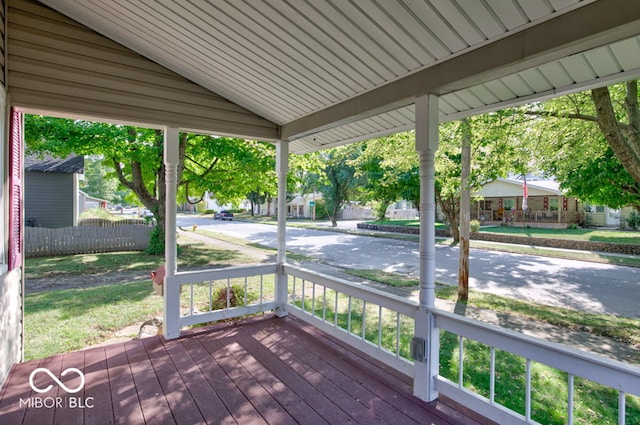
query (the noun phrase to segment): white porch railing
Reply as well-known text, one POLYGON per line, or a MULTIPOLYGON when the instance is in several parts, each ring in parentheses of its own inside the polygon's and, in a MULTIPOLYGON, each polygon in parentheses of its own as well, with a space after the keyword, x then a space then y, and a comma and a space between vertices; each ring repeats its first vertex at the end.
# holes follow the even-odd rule
POLYGON ((215 270, 208 270, 176 273, 176 279, 181 288, 180 297, 180 314, 179 323, 180 327, 240 317, 275 310, 276 306, 275 295, 275 276, 277 268, 276 263, 258 266, 234 267, 215 270))
MULTIPOLYGON (((627 397, 640 396, 640 367, 597 356, 434 308, 435 325, 440 331, 440 371, 437 381, 437 391, 499 423, 524 424, 547 422, 535 406, 542 404, 549 382, 539 377, 546 375, 563 376, 566 387, 565 411, 558 413, 565 424, 584 423, 575 418, 576 412, 592 408, 578 403, 580 391, 591 391, 594 384, 606 387, 617 407, 617 418, 598 419, 597 423, 625 424, 629 415, 636 420, 640 415, 640 399, 627 404, 627 397), (509 390, 502 389, 508 380, 509 390), (473 374, 467 373, 469 369, 475 369, 473 374)), ((284 265, 282 271, 288 276, 287 299, 284 305, 285 312, 311 324, 413 378, 414 362, 410 358, 411 341, 415 332, 415 322, 419 310, 417 302, 358 284, 291 265, 284 265)), ((182 289, 180 296, 181 312, 180 327, 276 310, 277 264, 264 265, 177 273, 176 278, 182 289)))
MULTIPOLYGON (((539 375, 556 373, 566 377, 567 393, 564 423, 574 424, 576 410, 575 399, 577 379, 592 381, 585 387, 593 389, 592 382, 610 389, 617 394, 618 410, 617 417, 613 422, 594 418, 582 423, 611 423, 626 424, 626 395, 640 396, 640 367, 635 366, 580 351, 561 345, 443 311, 436 310, 436 327, 446 332, 441 335, 441 340, 453 335, 457 342, 455 366, 447 374, 455 373, 455 380, 450 380, 443 376, 442 363, 438 380, 438 391, 483 415, 501 423, 536 423, 532 406, 535 397, 540 395, 538 402, 544 404, 545 386, 542 378, 536 380, 538 385, 533 380, 534 366, 544 365, 550 368, 537 369, 539 375), (511 373, 497 368, 496 355, 502 356, 504 362, 521 367, 519 382, 510 381, 509 385, 517 386, 522 383, 518 413, 497 402, 497 383, 499 379, 506 380, 499 375, 511 373), (475 363, 478 359, 468 359, 466 347, 471 344, 482 344, 486 351, 487 363, 482 365, 475 363), (467 367, 484 370, 488 379, 485 383, 469 382, 465 378, 465 369, 467 367)), ((635 413, 636 421, 640 412, 637 407, 635 413)), ((588 405, 579 409, 590 409, 588 405)), ((598 406, 593 406, 595 412, 598 406)))
POLYGON ((289 276, 288 285, 288 298, 285 309, 288 313, 316 326, 330 334, 410 376, 413 376, 413 361, 409 360, 410 341, 414 334, 414 322, 418 304, 404 298, 370 288, 364 288, 356 284, 301 268, 285 265, 284 272, 289 276), (388 332, 393 328, 392 335, 388 332))
MULTIPOLYGON (((433 313, 440 331, 440 375, 437 379, 437 388, 439 392, 499 423, 536 423, 536 413, 531 406, 537 394, 545 394, 544 381, 532 379, 534 366, 538 364, 547 366, 543 374, 550 370, 566 376, 567 393, 564 423, 574 424, 576 379, 587 380, 608 388, 617 394, 618 417, 611 422, 597 422, 626 424, 626 395, 640 396, 640 367, 634 366, 575 350, 562 345, 530 337, 523 334, 436 309, 433 313), (506 380, 495 357, 508 356, 507 363, 523 364, 521 397, 514 410, 500 403, 497 382, 506 380), (477 364, 477 358, 468 358, 467 347, 473 344, 486 346, 486 364, 477 364), (465 366, 484 370, 486 384, 465 380, 465 366), (445 355, 449 360, 454 357, 454 372, 443 362, 445 355), (442 342, 444 338, 456 338, 453 345, 442 342)), ((409 359, 410 342, 414 334, 414 320, 419 307, 416 302, 346 281, 286 264, 284 271, 289 277, 288 300, 285 308, 287 312, 354 346, 406 374, 412 376, 413 361, 409 359)), ((636 411, 634 417, 638 417, 640 412, 636 411)), ((579 409, 590 408, 581 405, 579 409)))

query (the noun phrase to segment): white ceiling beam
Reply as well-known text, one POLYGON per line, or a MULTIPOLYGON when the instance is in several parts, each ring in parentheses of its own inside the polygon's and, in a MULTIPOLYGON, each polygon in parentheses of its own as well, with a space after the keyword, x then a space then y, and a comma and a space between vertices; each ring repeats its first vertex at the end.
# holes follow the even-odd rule
POLYGON ((479 48, 470 51, 334 105, 283 125, 281 129, 281 139, 292 140, 388 111, 412 104, 416 96, 427 93, 444 94, 482 83, 574 54, 638 34, 640 27, 640 2, 624 0, 599 0, 557 17, 530 27, 479 48))

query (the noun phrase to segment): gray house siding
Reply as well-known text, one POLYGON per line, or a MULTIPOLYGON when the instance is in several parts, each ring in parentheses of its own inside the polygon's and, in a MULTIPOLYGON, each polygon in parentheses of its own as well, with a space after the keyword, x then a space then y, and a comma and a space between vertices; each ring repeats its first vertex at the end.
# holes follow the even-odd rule
POLYGON ((57 173, 26 172, 25 177, 25 225, 33 227, 57 228, 74 226, 75 211, 74 207, 76 194, 74 188, 75 174, 57 173))

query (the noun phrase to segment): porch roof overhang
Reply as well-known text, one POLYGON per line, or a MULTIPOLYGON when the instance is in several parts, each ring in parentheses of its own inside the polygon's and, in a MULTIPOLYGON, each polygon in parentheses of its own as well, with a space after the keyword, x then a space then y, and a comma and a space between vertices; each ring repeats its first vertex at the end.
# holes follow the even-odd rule
MULTIPOLYGON (((399 0, 342 2, 326 1, 275 2, 268 0, 245 2, 202 1, 106 2, 100 0, 41 0, 46 5, 254 114, 259 118, 276 126, 279 139, 290 141, 290 152, 303 153, 414 128, 414 98, 427 93, 440 95, 439 110, 441 121, 457 119, 514 105, 631 79, 640 76, 640 2, 624 0, 489 0, 484 2, 445 0, 424 2, 399 0)), ((263 138, 274 140, 272 130, 263 138)))

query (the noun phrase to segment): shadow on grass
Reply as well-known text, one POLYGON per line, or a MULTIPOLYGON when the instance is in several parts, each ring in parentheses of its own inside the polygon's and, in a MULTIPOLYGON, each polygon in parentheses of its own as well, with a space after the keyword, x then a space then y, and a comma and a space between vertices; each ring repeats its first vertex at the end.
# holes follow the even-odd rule
POLYGON ((178 257, 178 261, 179 265, 200 266, 210 264, 226 264, 230 265, 247 261, 247 256, 238 251, 228 250, 222 250, 207 248, 203 249, 206 245, 196 244, 191 244, 189 245, 184 245, 182 251, 178 257))
POLYGON ((25 264, 25 272, 28 278, 39 278, 66 275, 72 275, 95 274, 127 270, 146 270, 155 268, 162 257, 149 255, 142 252, 131 251, 129 252, 123 252, 92 254, 83 254, 48 257, 27 258, 25 264))
POLYGON ((51 310, 58 310, 62 312, 62 319, 86 315, 93 309, 116 304, 123 302, 134 303, 141 301, 151 295, 153 291, 151 281, 147 280, 140 282, 92 287, 77 289, 69 289, 40 292, 27 295, 25 301, 25 315, 51 310))

